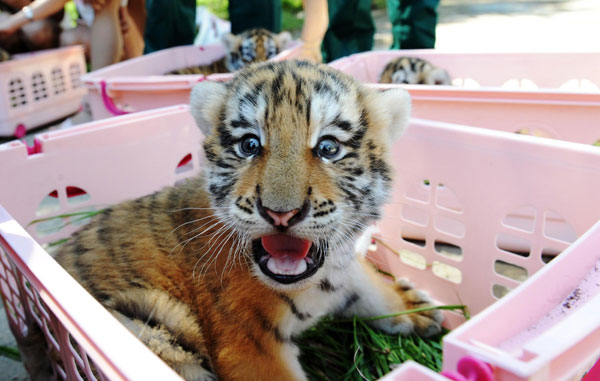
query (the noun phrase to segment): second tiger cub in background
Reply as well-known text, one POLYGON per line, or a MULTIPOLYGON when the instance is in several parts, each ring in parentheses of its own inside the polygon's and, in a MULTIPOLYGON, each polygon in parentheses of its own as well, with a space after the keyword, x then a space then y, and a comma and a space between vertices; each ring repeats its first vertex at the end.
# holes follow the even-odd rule
POLYGON ((435 66, 426 60, 416 57, 412 57, 402 56, 390 61, 384 68, 380 76, 379 83, 408 84, 443 85, 451 85, 451 80, 449 75, 446 70, 435 66))
POLYGON ((263 28, 253 28, 245 31, 238 35, 234 35, 229 33, 223 36, 222 42, 226 49, 226 53, 222 58, 207 65, 201 65, 188 67, 172 71, 166 74, 177 74, 181 75, 190 74, 201 74, 206 75, 218 73, 225 73, 234 72, 253 63, 264 62, 274 57, 282 51, 291 40, 291 35, 285 31, 278 34, 273 33, 263 28))

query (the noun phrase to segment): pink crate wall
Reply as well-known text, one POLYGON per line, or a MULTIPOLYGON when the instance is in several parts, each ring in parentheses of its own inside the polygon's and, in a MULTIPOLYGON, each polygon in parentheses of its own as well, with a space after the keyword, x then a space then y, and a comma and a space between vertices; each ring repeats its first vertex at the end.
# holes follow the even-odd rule
MULTIPOLYGON (((189 94, 193 85, 202 80, 207 79, 218 81, 229 81, 234 74, 228 73, 205 76, 201 75, 163 75, 173 70, 191 66, 208 64, 222 57, 226 53, 224 48, 220 43, 204 46, 184 46, 167 49, 123 62, 95 71, 85 76, 83 80, 89 91, 89 100, 93 117, 95 120, 125 113, 147 110, 160 107, 189 103, 189 94)), ((292 41, 284 50, 271 60, 276 61, 295 58, 300 52, 300 42, 292 41)))
MULTIPOLYGON (((491 289, 494 282, 512 287, 519 284, 494 272, 494 262, 498 259, 524 267, 532 274, 543 266, 540 256, 541 248, 553 247, 562 252, 570 242, 552 238, 557 235, 561 237, 579 236, 589 229, 600 215, 597 191, 600 180, 600 154, 594 148, 558 141, 541 141, 534 138, 414 119, 405 135, 393 149, 397 167, 394 199, 387 208, 379 237, 396 250, 407 250, 420 255, 430 264, 436 261, 450 265, 462 272, 462 283, 456 284, 433 274, 431 267, 421 270, 405 264, 381 244, 374 254, 374 261, 398 275, 406 277, 431 293, 438 302, 445 304, 465 303, 475 315, 495 301, 491 289), (526 258, 496 248, 498 234, 504 232, 516 238, 525 238, 532 246, 532 254, 526 258), (462 261, 455 261, 436 253, 434 245, 435 239, 461 246, 463 254, 462 261), (401 239, 404 232, 427 240, 423 248, 401 239), (530 206, 537 217, 522 211, 522 206, 530 206), (547 210, 553 210, 550 220, 542 217, 547 210), (426 219, 426 223, 419 223, 419 211, 426 219), (455 234, 462 225, 465 234, 455 234), (531 233, 523 229, 533 223, 531 233), (422 182, 429 179, 429 187, 422 182), (442 229, 437 225, 441 217, 442 229)), ((41 153, 28 156, 21 142, 8 143, 0 146, 0 162, 10 162, 11 166, 0 166, 0 178, 11 179, 11 187, 0 187, 0 201, 23 227, 35 218, 39 202, 52 190, 57 189, 61 208, 52 214, 69 212, 96 205, 103 206, 152 192, 197 172, 201 163, 197 153, 201 136, 185 106, 156 110, 95 122, 70 129, 38 135, 41 145, 41 153), (85 203, 71 205, 66 194, 67 186, 75 186, 86 191, 90 197, 85 203), (192 153, 192 168, 187 172, 177 173, 177 166, 188 153, 192 153)), ((11 261, 27 278, 46 304, 94 362, 112 380, 105 369, 116 369, 120 372, 146 370, 155 363, 142 363, 125 355, 126 364, 112 357, 111 345, 117 345, 105 335, 114 320, 99 318, 92 324, 79 314, 97 312, 98 304, 87 294, 73 298, 74 283, 29 235, 41 243, 51 242, 71 233, 74 226, 54 235, 39 237, 34 226, 28 227, 28 233, 4 213, 0 233, 6 242, 3 246, 11 261)), ((447 322, 452 328, 462 322, 458 315, 449 313, 447 322)), ((6 299, 15 302, 9 289, 6 299)), ((11 282, 6 275, 3 281, 10 287, 11 282)), ((129 341, 121 337, 118 346, 129 341)), ((19 310, 18 304, 6 310, 19 310)))
MULTIPOLYGON (((421 57, 448 70, 452 78, 465 84, 456 86, 403 85, 411 94, 413 101, 413 117, 437 120, 511 132, 515 132, 588 144, 592 144, 600 140, 600 129, 595 122, 600 118, 600 74, 596 68, 600 65, 600 52, 596 53, 454 53, 431 50, 403 50, 360 53, 334 61, 330 65, 366 83, 376 83, 385 64, 394 58, 405 55, 421 57)), ((385 88, 399 85, 378 85, 385 88)))
POLYGON ((17 55, 10 61, 0 63, 0 136, 12 136, 22 124, 23 133, 27 130, 67 116, 79 110, 82 99, 86 92, 81 81, 81 77, 86 71, 83 49, 80 45, 64 48, 17 55))
MULTIPOLYGON (((401 140, 395 147, 396 177, 393 200, 386 208, 384 218, 379 224, 383 241, 397 250, 406 250, 416 254, 429 265, 435 262, 451 266, 462 274, 462 283, 455 284, 434 274, 430 266, 425 271, 408 265, 381 244, 376 261, 384 265, 395 274, 404 274, 423 288, 428 288, 435 299, 445 304, 466 304, 474 315, 497 300, 491 292, 495 284, 513 289, 520 283, 497 273, 495 267, 498 260, 524 268, 530 276, 543 266, 542 253, 560 253, 596 222, 600 214, 600 161, 600 153, 596 148, 577 144, 502 133, 496 131, 480 129, 473 131, 468 127, 414 119, 401 140), (440 254, 435 247, 436 240, 462 248, 462 259, 456 260, 440 254), (402 236, 424 240, 424 247, 406 241, 402 236), (512 253, 528 248, 530 253, 527 257, 512 253)), ((453 326, 460 322, 450 313, 448 323, 453 326)))
POLYGON ((496 377, 500 380, 580 380, 583 370, 587 370, 600 357, 600 320, 598 316, 600 307, 600 222, 598 222, 560 256, 525 282, 518 291, 510 294, 485 310, 466 324, 456 329, 444 338, 444 370, 454 369, 463 356, 476 356, 496 367, 496 377))

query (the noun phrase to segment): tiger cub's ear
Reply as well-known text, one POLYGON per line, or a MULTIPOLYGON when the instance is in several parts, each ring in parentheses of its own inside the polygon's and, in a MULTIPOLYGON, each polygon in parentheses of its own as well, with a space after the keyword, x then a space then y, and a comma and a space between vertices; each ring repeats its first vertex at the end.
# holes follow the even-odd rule
POLYGON ((223 83, 210 81, 204 81, 195 85, 192 89, 190 99, 190 103, 191 113, 202 132, 205 136, 210 135, 213 126, 217 124, 218 118, 219 106, 224 103, 226 99, 227 85, 223 83))
POLYGON ((279 51, 284 50, 289 43, 292 39, 292 37, 290 33, 286 31, 282 31, 284 32, 281 32, 275 36, 275 40, 279 48, 279 51))
POLYGON ((377 113, 383 117, 387 127, 389 137, 394 141, 400 137, 408 125, 411 111, 411 100, 408 91, 400 88, 388 89, 390 90, 378 91, 375 95, 374 104, 377 113))

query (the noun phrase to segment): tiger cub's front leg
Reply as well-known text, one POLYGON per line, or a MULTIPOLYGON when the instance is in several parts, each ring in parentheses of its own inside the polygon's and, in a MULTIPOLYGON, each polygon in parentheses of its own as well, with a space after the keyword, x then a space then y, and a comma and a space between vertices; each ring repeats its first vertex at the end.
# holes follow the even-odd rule
MULTIPOLYGON (((370 317, 392 314, 407 310, 431 306, 432 302, 428 295, 422 291, 415 289, 409 282, 402 280, 394 282, 386 282, 364 258, 358 258, 350 269, 349 276, 351 280, 352 292, 348 304, 341 313, 347 316, 370 317)), ((408 334, 414 332, 423 337, 431 336, 441 332, 441 324, 444 316, 440 310, 432 310, 405 315, 400 315, 395 317, 371 321, 370 324, 389 333, 408 334)))

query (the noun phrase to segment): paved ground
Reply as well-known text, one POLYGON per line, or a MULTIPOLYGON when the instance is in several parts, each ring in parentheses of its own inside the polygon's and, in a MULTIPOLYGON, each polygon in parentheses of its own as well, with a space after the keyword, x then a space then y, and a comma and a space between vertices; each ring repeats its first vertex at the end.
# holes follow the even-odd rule
MULTIPOLYGON (((600 0, 519 0, 515 1, 495 0, 442 0, 439 10, 440 17, 437 32, 437 48, 447 50, 480 51, 508 50, 521 51, 555 51, 600 50, 600 0)), ((378 31, 376 38, 375 49, 386 49, 391 43, 390 27, 385 11, 377 11, 375 15, 378 31)), ((0 381, 27 379, 24 371, 18 362, 0 356, 0 381)), ((0 303, 0 345, 15 345, 8 328, 4 312, 0 303)))

